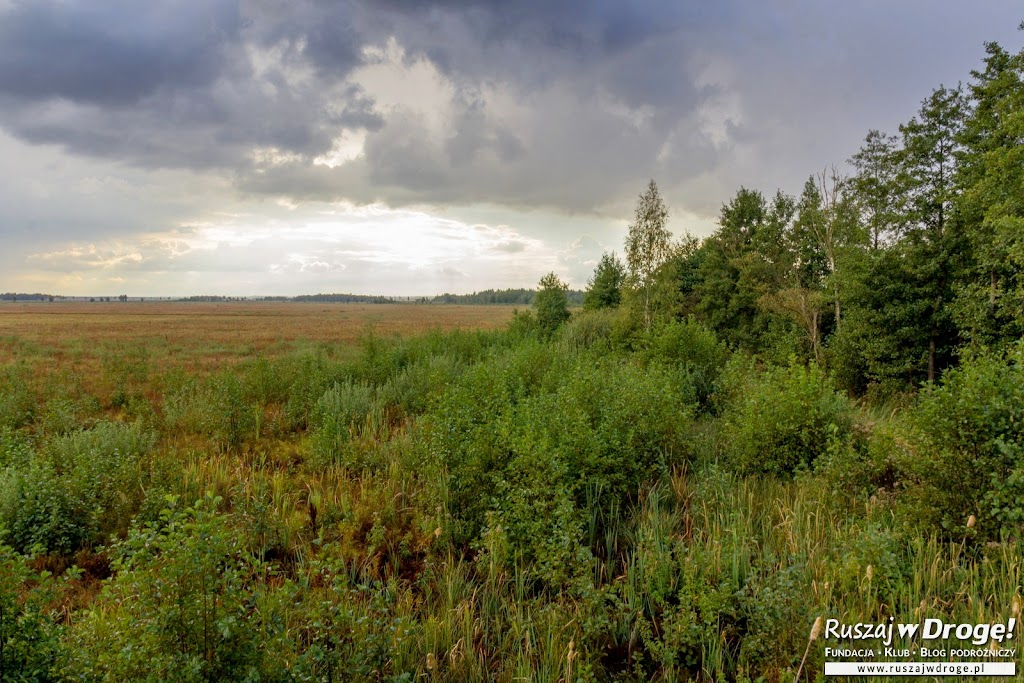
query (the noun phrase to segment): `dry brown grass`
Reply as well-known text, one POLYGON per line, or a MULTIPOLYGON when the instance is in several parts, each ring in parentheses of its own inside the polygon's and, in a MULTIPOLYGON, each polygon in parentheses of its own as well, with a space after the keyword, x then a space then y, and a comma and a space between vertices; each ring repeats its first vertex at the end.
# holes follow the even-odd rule
POLYGON ((349 345, 371 328, 377 336, 412 335, 434 329, 491 329, 505 325, 512 317, 513 307, 405 304, 360 304, 236 302, 224 303, 150 302, 110 303, 80 302, 72 303, 0 303, 0 365, 20 360, 45 361, 52 367, 89 371, 107 351, 144 348, 152 361, 163 367, 183 366, 203 370, 256 355, 275 356, 309 345, 349 345))

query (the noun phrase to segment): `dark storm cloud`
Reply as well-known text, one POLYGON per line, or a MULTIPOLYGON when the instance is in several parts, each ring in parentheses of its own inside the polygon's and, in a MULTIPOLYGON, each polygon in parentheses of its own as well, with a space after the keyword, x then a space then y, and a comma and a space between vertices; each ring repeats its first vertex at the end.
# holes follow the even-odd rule
POLYGON ((237 42, 242 22, 236 3, 218 0, 190 5, 162 0, 140 3, 133 0, 91 4, 76 4, 46 0, 17 3, 2 15, 0 23, 0 93, 29 100, 59 98, 114 107, 130 105, 163 88, 190 90, 208 85, 225 67, 231 44, 237 42))
POLYGON ((310 199, 435 203, 491 202, 512 206, 544 205, 575 212, 628 204, 647 178, 655 175, 672 199, 708 216, 740 184, 796 190, 801 177, 849 156, 869 127, 894 128, 939 81, 954 82, 977 66, 983 39, 1007 40, 1021 13, 1010 0, 973 5, 924 1, 846 3, 799 0, 785 3, 568 1, 353 0, 349 2, 253 0, 214 0, 96 3, 43 1, 0 3, 0 127, 22 140, 59 145, 76 154, 112 159, 147 168, 216 169, 246 192, 310 199), (416 106, 390 106, 376 99, 358 71, 388 59, 384 49, 393 39, 407 68, 426 62, 445 79, 444 126, 440 129, 416 106), (330 151, 344 129, 365 133, 363 155, 333 169, 313 162, 330 151))
POLYGON ((344 13, 280 15, 289 20, 274 24, 277 14, 254 3, 250 8, 235 1, 75 3, 46 1, 19 2, 0 10, 0 125, 24 141, 62 145, 74 153, 111 158, 146 167, 236 168, 247 163, 254 147, 276 148, 282 152, 314 156, 328 150, 340 127, 378 128, 382 119, 356 85, 344 82, 348 72, 358 64, 362 41, 352 34, 344 13), (317 68, 315 79, 301 73, 312 62, 317 68))

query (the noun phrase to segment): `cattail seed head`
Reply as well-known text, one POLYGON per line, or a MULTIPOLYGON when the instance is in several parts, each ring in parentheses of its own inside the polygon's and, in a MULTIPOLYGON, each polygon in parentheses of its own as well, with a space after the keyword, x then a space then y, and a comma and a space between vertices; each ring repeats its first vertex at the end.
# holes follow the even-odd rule
POLYGON ((426 666, 427 670, 433 670, 435 666, 435 656, 432 652, 427 654, 426 659, 426 666))
POLYGON ((866 577, 869 582, 872 581, 873 577, 873 565, 869 564, 866 569, 866 577))
POLYGON ((1013 617, 1017 617, 1020 613, 1021 609, 1021 600, 1019 595, 1015 595, 1012 600, 1011 607, 1011 613, 1013 617))
POLYGON ((819 636, 822 628, 823 622, 822 617, 818 616, 815 620, 810 633, 809 641, 815 641, 819 636))
POLYGON ((975 515, 971 514, 973 515, 970 515, 967 521, 966 525, 968 529, 973 528, 976 524, 977 520, 975 515))

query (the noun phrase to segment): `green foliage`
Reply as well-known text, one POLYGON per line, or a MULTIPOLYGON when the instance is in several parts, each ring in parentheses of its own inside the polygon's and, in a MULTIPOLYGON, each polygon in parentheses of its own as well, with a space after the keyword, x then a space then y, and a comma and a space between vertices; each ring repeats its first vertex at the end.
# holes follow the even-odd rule
POLYGON ((806 366, 794 363, 787 367, 771 367, 738 397, 724 414, 726 437, 729 441, 730 460, 740 472, 751 473, 789 474, 813 464, 816 459, 827 452, 836 441, 843 442, 851 433, 851 411, 847 400, 838 394, 820 368, 813 364, 806 366))
POLYGON ((79 515, 83 511, 76 503, 61 477, 45 464, 35 462, 24 468, 8 468, 0 474, 0 523, 7 532, 7 540, 20 552, 51 552, 69 554, 81 547, 89 540, 91 530, 88 520, 81 519, 79 515))
POLYGON ((681 452, 681 438, 688 426, 689 416, 679 400, 670 374, 587 357, 569 366, 524 350, 504 360, 470 372, 444 397, 433 415, 431 451, 447 471, 448 513, 454 516, 453 540, 464 543, 480 536, 510 548, 507 558, 525 560, 549 586, 556 587, 568 579, 564 566, 575 556, 589 502, 598 491, 603 509, 625 506, 643 482, 664 476, 669 462, 681 452))
POLYGON ((21 552, 48 551, 69 554, 84 546, 103 543, 109 535, 125 532, 144 497, 143 486, 148 483, 148 458, 156 436, 139 423, 131 424, 101 422, 92 429, 76 432, 50 440, 42 453, 30 455, 25 445, 18 447, 7 468, 0 471, 0 523, 8 529, 10 542, 21 552))
POLYGON ((667 227, 669 212, 653 178, 644 193, 639 196, 636 204, 634 220, 629 227, 625 245, 626 260, 630 284, 638 293, 636 300, 642 311, 645 330, 650 328, 652 321, 657 272, 672 254, 671 234, 667 227))
POLYGON ((53 581, 46 572, 39 574, 29 567, 25 558, 17 554, 8 546, 0 544, 0 680, 12 683, 34 683, 59 680, 53 665, 62 648, 62 629, 58 627, 47 606, 53 595, 53 581))
POLYGON ((611 351, 617 346, 616 339, 616 328, 621 324, 620 320, 624 317, 623 312, 609 309, 585 310, 573 316, 571 320, 562 328, 558 341, 565 348, 565 352, 571 354, 576 353, 589 349, 611 351))
POLYGON ((363 428, 372 410, 381 410, 377 398, 377 390, 371 385, 350 382, 343 384, 336 384, 325 392, 316 403, 311 421, 313 429, 311 439, 313 452, 316 462, 321 465, 336 463, 347 465, 359 465, 353 459, 354 452, 349 446, 353 435, 357 435, 363 428))
POLYGON ((719 377, 728 357, 728 350, 713 332, 691 317, 684 321, 667 324, 653 330, 643 355, 647 361, 668 364, 678 369, 680 382, 682 386, 681 393, 686 401, 707 408, 716 389, 719 377))
POLYGON ((245 389, 237 374, 226 370, 207 378, 204 382, 186 381, 171 391, 164 401, 164 421, 168 429, 207 436, 218 450, 238 449, 245 442, 255 437, 258 423, 259 406, 247 400, 245 389))
POLYGON ((329 357, 325 353, 303 354, 291 360, 287 376, 291 379, 284 408, 288 425, 295 429, 307 427, 316 402, 323 393, 335 384, 352 379, 353 373, 349 366, 329 357))
POLYGON ((16 365, 9 365, 0 370, 0 428, 16 429, 31 423, 35 409, 36 401, 28 380, 28 368, 16 365))
POLYGON ((167 509, 157 524, 135 528, 120 547, 121 558, 116 562, 117 578, 104 587, 97 609, 90 610, 74 628, 73 636, 78 647, 76 657, 68 663, 72 676, 85 676, 88 680, 187 681, 221 681, 258 680, 265 661, 273 658, 272 639, 265 639, 261 612, 255 608, 260 598, 259 582, 268 570, 245 556, 240 536, 232 531, 216 513, 217 500, 208 498, 185 510, 167 509))
POLYGON ((977 515, 976 533, 996 538, 1000 531, 1017 532, 1024 521, 1024 414, 1024 347, 1019 346, 1009 353, 979 352, 964 362, 960 368, 949 371, 940 383, 926 387, 911 414, 919 432, 917 451, 903 465, 916 484, 908 493, 917 504, 916 510, 924 519, 951 536, 963 535, 969 516, 977 515))
POLYGON ((828 482, 834 493, 852 498, 860 502, 871 500, 879 501, 879 496, 893 496, 903 484, 900 463, 905 455, 901 450, 898 431, 892 426, 876 424, 870 433, 863 433, 855 430, 851 438, 846 440, 832 440, 827 451, 819 456, 815 463, 815 470, 828 482))
POLYGON ((784 237, 796 210, 793 198, 778 192, 770 204, 760 192, 741 188, 734 198, 722 207, 718 231, 703 244, 695 292, 699 298, 698 310, 702 317, 717 334, 730 345, 752 350, 761 349, 760 337, 768 327, 772 316, 761 303, 762 298, 779 291, 784 285, 788 269, 794 261, 784 237))
POLYGON ((110 404, 115 407, 126 407, 146 384, 149 374, 149 349, 143 345, 118 345, 117 347, 106 350, 102 357, 102 362, 104 378, 110 389, 110 404))
POLYGON ((618 307, 622 300, 622 289, 626 281, 626 271, 624 266, 614 253, 607 252, 602 255, 588 284, 584 300, 584 309, 593 310, 618 307))
POLYGON ((1020 338, 1024 330, 1024 195, 1024 151, 1019 143, 1024 126, 1019 112, 1024 110, 1024 49, 1013 56, 996 43, 987 43, 984 69, 972 72, 974 79, 969 88, 972 106, 965 121, 961 140, 967 149, 958 168, 958 181, 964 189, 956 208, 971 221, 971 229, 967 234, 973 258, 958 284, 954 312, 958 325, 966 337, 978 344, 1003 345, 1020 338))
MULTIPOLYGON (((628 285, 615 255, 603 254, 580 314, 570 317, 566 304, 580 301, 551 273, 539 291, 479 292, 464 300, 534 303, 501 332, 441 332, 401 339, 365 332, 357 346, 313 342, 277 358, 249 358, 210 375, 164 372, 150 348, 114 344, 99 349, 98 393, 39 349, 10 336, 13 362, 0 369, 0 677, 4 680, 500 681, 789 680, 817 615, 851 622, 998 621, 1017 615, 1024 520, 1024 347, 1020 346, 1024 267, 1024 58, 992 44, 968 91, 938 88, 894 138, 873 130, 852 160, 853 178, 824 173, 810 178, 799 197, 741 189, 722 208, 718 229, 707 239, 672 244, 665 205, 653 180, 639 200, 626 244, 628 285), (181 510, 174 493, 224 492, 181 510), (864 398, 854 404, 834 387, 864 398)), ((819 676, 824 652, 813 642, 804 671, 819 676)))
POLYGON ((551 272, 541 278, 537 294, 534 299, 538 325, 543 333, 550 335, 569 318, 567 292, 568 286, 559 279, 555 273, 551 272))

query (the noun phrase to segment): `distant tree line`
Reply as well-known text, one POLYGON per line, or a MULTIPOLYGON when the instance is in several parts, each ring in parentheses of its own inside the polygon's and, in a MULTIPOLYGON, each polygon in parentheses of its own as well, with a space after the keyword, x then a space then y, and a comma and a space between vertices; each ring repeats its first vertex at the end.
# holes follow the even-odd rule
MULTIPOLYGON (((489 305, 496 304, 529 306, 533 304, 539 290, 520 288, 501 289, 489 289, 462 295, 446 293, 435 297, 431 300, 432 303, 453 304, 474 304, 489 305)), ((567 303, 571 305, 583 305, 584 291, 570 290, 566 289, 567 303)))
POLYGON ((315 302, 344 303, 359 303, 382 304, 395 303, 395 299, 391 297, 374 295, 336 294, 317 294, 313 295, 301 295, 292 297, 291 301, 298 302, 315 302))
POLYGON ((0 300, 16 302, 17 301, 47 301, 51 302, 57 299, 63 299, 64 297, 49 294, 37 293, 5 292, 0 295, 0 300))

